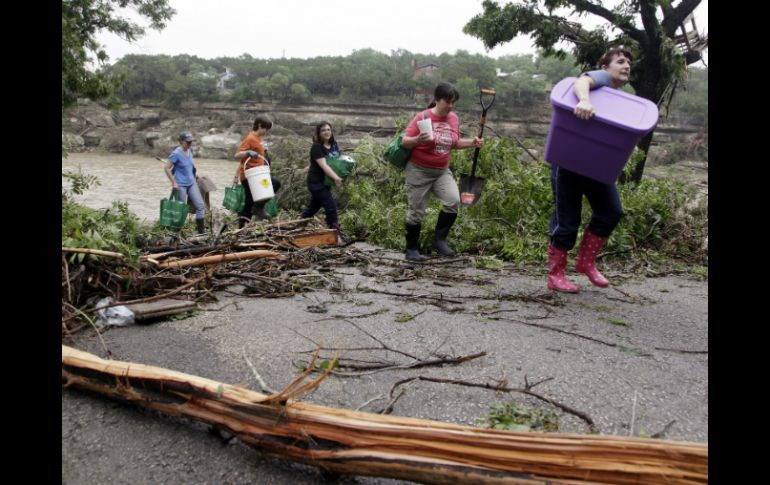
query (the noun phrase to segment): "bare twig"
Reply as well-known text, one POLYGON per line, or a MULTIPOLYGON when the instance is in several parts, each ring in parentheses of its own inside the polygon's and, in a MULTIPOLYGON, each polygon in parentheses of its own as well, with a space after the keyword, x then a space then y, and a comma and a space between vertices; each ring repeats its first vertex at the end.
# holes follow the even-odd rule
MULTIPOLYGON (((405 390, 402 389, 398 395, 394 397, 392 397, 391 398, 387 405, 380 411, 380 414, 388 414, 392 413, 395 403, 405 394, 405 390)), ((392 392, 391 395, 392 396, 392 392)))
MULTIPOLYGON (((339 368, 363 370, 366 372, 349 372, 334 370, 332 374, 342 377, 357 377, 387 370, 406 369, 412 369, 424 367, 446 365, 457 365, 487 355, 486 351, 468 355, 453 357, 436 355, 435 359, 422 359, 412 354, 393 348, 352 321, 344 319, 329 318, 318 321, 338 320, 348 323, 378 343, 381 347, 367 347, 341 348, 331 349, 292 329, 294 333, 318 346, 313 352, 334 350, 351 352, 356 351, 383 351, 396 353, 412 359, 411 363, 400 364, 389 362, 369 362, 362 365, 339 362, 339 368)), ((303 351, 308 354, 311 351, 303 351)))
POLYGON ((486 317, 490 319, 510 322, 540 328, 546 330, 570 335, 612 347, 618 347, 618 344, 601 340, 574 332, 572 332, 546 325, 506 318, 496 317, 486 317))
POLYGON ((343 319, 339 319, 342 321, 347 323, 351 325, 381 345, 382 349, 397 353, 416 360, 420 359, 411 354, 392 348, 373 335, 362 328, 357 324, 349 320, 343 319))
MULTIPOLYGON (((196 279, 169 292, 151 297, 144 298, 120 302, 120 301, 107 305, 101 306, 98 309, 108 308, 114 306, 148 302, 169 297, 178 294, 187 288, 191 287, 207 278, 208 274, 196 279)), ((91 312, 98 310, 97 308, 93 308, 86 311, 91 312)))
MULTIPOLYGON (((443 294, 433 295, 416 295, 404 293, 390 292, 383 290, 378 290, 363 286, 359 285, 355 288, 359 291, 371 292, 396 296, 413 299, 431 299, 439 301, 460 304, 463 302, 455 299, 446 298, 443 294)), ((467 297, 470 298, 476 298, 474 297, 467 297)))
POLYGON ((72 296, 69 272, 69 266, 63 253, 62 255, 62 263, 64 268, 65 274, 65 279, 67 290, 67 303, 72 303, 72 296))
POLYGON ((661 431, 654 433, 649 437, 653 438, 660 438, 664 437, 671 427, 676 421, 677 420, 673 420, 664 426, 664 427, 661 431))
MULTIPOLYGON (((94 329, 98 337, 107 356, 111 357, 112 355, 102 337, 101 333, 98 328, 90 317, 85 313, 81 310, 71 304, 65 303, 69 306, 74 310, 82 315, 94 329)), ((98 308, 104 308, 103 306, 98 308)))
POLYGON ((401 385, 412 381, 419 380, 431 382, 451 384, 485 389, 503 392, 519 392, 533 397, 553 405, 564 411, 577 417, 587 423, 591 432, 596 432, 595 424, 592 418, 584 412, 576 410, 564 404, 530 390, 532 386, 521 388, 508 387, 503 385, 484 383, 482 384, 459 380, 439 378, 423 376, 418 376, 399 380, 391 388, 389 394, 392 398, 395 389, 401 385))
POLYGON ((368 405, 379 400, 383 400, 387 398, 384 394, 379 396, 375 397, 365 402, 356 408, 355 411, 359 411, 368 405))
POLYGON ((664 351, 668 351, 681 353, 688 354, 708 354, 708 350, 696 350, 678 349, 655 347, 654 348, 654 349, 664 351))
POLYGON ((627 297, 635 300, 635 298, 626 292, 614 286, 610 287, 615 291, 627 297))
POLYGON ((274 394, 277 392, 268 386, 257 371, 255 367, 249 359, 246 354, 245 348, 243 354, 244 359, 252 371, 257 382, 260 386, 261 390, 269 393, 274 394))

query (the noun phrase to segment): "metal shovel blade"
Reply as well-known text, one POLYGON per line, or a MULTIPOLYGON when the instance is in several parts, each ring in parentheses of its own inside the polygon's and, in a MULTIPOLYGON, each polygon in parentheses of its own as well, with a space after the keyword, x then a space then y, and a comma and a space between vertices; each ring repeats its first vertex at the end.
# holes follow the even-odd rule
POLYGON ((478 200, 481 194, 485 182, 484 178, 466 175, 461 175, 460 182, 460 200, 463 205, 468 206, 474 205, 478 200))

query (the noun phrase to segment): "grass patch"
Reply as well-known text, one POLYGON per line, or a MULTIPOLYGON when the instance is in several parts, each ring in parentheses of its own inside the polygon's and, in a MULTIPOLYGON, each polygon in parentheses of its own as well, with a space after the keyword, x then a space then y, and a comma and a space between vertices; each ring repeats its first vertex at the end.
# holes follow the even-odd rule
POLYGON ((608 319, 604 319, 604 320, 613 325, 627 327, 631 327, 633 326, 629 323, 621 319, 611 318, 606 318, 608 319))
POLYGON ((168 321, 177 321, 184 320, 188 318, 196 316, 199 312, 199 310, 191 310, 185 312, 174 314, 168 316, 163 320, 168 321))
POLYGON ((477 311, 490 311, 497 310, 502 306, 498 303, 493 303, 495 304, 477 304, 476 307, 477 311))
POLYGON ((397 313, 395 317, 395 322, 398 323, 406 323, 413 320, 415 316, 408 313, 397 313))
POLYGON ((474 260, 475 267, 479 269, 500 269, 504 267, 505 263, 496 257, 494 256, 477 256, 474 260))
POLYGON ((558 416, 555 411, 544 407, 529 408, 512 401, 511 402, 496 404, 492 406, 488 416, 477 419, 477 424, 484 427, 494 429, 517 431, 531 431, 554 432, 559 431, 559 421, 558 416))
POLYGON ((621 346, 619 346, 620 351, 627 353, 634 356, 645 357, 652 357, 652 354, 649 353, 641 349, 637 348, 621 346))
POLYGON ((578 304, 579 305, 590 310, 596 311, 597 312, 606 313, 611 312, 612 308, 606 305, 602 305, 598 304, 597 305, 584 303, 582 302, 577 302, 578 304))

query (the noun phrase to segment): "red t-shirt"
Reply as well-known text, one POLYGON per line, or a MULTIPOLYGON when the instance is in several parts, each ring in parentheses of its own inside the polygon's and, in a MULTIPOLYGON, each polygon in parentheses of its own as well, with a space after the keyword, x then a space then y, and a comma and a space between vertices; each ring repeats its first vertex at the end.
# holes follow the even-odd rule
MULTIPOLYGON (((265 154, 265 149, 261 137, 257 136, 253 131, 248 133, 242 142, 238 150, 239 151, 253 150, 257 152, 263 157, 265 154)), ((262 158, 256 157, 258 158, 251 158, 246 164, 246 169, 264 165, 264 162, 262 158)), ((243 158, 240 163, 239 176, 241 181, 245 181, 243 158)))
POLYGON ((454 112, 450 112, 446 117, 440 117, 433 114, 430 108, 416 115, 406 128, 405 136, 412 137, 420 134, 416 123, 423 118, 423 113, 432 120, 433 140, 426 144, 417 145, 411 152, 410 162, 427 168, 438 169, 443 169, 448 167, 450 152, 460 139, 459 126, 459 118, 454 112))

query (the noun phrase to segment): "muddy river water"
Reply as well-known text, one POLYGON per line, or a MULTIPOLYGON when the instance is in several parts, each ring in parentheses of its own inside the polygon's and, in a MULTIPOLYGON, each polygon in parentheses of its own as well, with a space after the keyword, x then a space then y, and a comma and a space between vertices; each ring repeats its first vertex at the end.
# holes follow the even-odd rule
MULTIPOLYGON (((127 202, 130 210, 144 222, 150 223, 158 219, 160 199, 168 197, 172 188, 163 170, 164 164, 152 157, 139 155, 91 153, 71 153, 67 159, 62 159, 62 171, 68 170, 77 172, 79 166, 84 173, 96 176, 101 185, 88 189, 83 195, 75 196, 75 200, 89 207, 100 209, 110 207, 115 200, 127 202)), ((232 179, 236 169, 237 161, 194 158, 199 176, 205 176, 214 182, 217 188, 210 197, 212 207, 221 207, 225 187, 232 183, 232 179)), ((62 176, 62 184, 68 186, 68 181, 62 176)))

